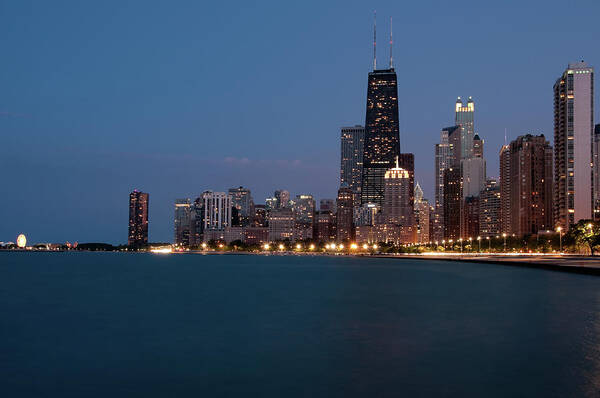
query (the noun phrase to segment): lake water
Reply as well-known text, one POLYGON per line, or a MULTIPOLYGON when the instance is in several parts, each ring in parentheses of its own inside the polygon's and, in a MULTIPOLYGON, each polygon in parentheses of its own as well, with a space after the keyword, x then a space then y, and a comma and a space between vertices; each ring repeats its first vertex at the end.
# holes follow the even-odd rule
POLYGON ((336 257, 225 255, 164 255, 108 253, 0 253, 0 394, 4 397, 314 397, 478 396, 483 397, 529 396, 599 396, 600 386, 600 277, 497 265, 435 261, 336 257))

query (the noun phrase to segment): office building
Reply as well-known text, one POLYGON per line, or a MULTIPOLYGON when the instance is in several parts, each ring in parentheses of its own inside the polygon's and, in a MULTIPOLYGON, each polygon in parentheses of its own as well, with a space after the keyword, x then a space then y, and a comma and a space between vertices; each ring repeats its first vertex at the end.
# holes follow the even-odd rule
POLYGON ((148 216, 149 194, 135 190, 129 194, 129 217, 128 240, 128 244, 130 247, 137 248, 147 245, 148 241, 148 216))
POLYGON ((408 171, 400 167, 397 159, 396 167, 389 169, 385 175, 383 214, 384 224, 392 225, 400 227, 399 240, 402 243, 414 243, 415 239, 414 206, 414 186, 411 186, 411 179, 408 171))
POLYGON ((511 234, 512 229, 511 224, 511 217, 510 213, 511 207, 511 197, 510 193, 511 181, 510 162, 511 164, 510 149, 510 145, 503 145, 500 151, 500 202, 501 200, 500 209, 500 232, 504 234, 511 234))
POLYGON ((383 206, 384 196, 384 178, 387 170, 394 168, 395 162, 400 153, 399 122, 398 107, 397 76, 395 70, 390 67, 390 69, 374 70, 368 74, 368 83, 363 162, 361 204, 372 202, 383 206))
POLYGON ((276 208, 283 208, 288 207, 290 200, 290 195, 289 191, 285 190, 276 190, 274 193, 274 197, 276 200, 276 205, 275 203, 276 208))
POLYGON ((430 206, 428 200, 423 197, 423 191, 419 184, 417 183, 414 189, 414 217, 416 229, 416 242, 418 243, 425 244, 429 242, 430 238, 430 206))
POLYGON ((358 125, 351 127, 341 127, 341 155, 340 178, 340 186, 345 184, 352 189, 356 196, 360 194, 363 168, 364 143, 365 129, 363 126, 358 125))
POLYGON ((251 223, 253 216, 254 208, 253 210, 254 204, 250 190, 241 186, 236 188, 230 188, 228 192, 231 197, 232 205, 237 213, 238 222, 238 226, 247 226, 251 223))
POLYGON ((600 124, 597 124, 594 129, 593 146, 593 183, 594 205, 593 212, 594 210, 594 220, 600 220, 600 124))
POLYGON ((500 223, 500 210, 501 196, 500 187, 496 180, 492 179, 488 179, 486 182, 486 186, 479 196, 479 236, 482 238, 492 238, 501 234, 500 223))
POLYGON ((335 239, 335 215, 331 211, 327 210, 321 210, 316 212, 315 217, 314 229, 313 236, 317 241, 323 242, 327 242, 335 239))
POLYGON ((272 241, 293 240, 294 236, 295 218, 293 210, 287 206, 283 208, 271 210, 269 213, 268 225, 269 231, 269 240, 272 241))
POLYGON ((510 200, 507 214, 510 219, 510 229, 508 233, 520 236, 539 233, 537 231, 553 230, 552 209, 552 185, 553 177, 552 160, 553 156, 551 147, 543 135, 537 136, 529 134, 519 137, 509 144, 510 168, 509 188, 504 188, 503 192, 508 192, 510 200))
MULTIPOLYGON (((224 192, 205 191, 201 196, 203 201, 204 215, 204 219, 203 226, 204 232, 218 230, 222 231, 231 226, 232 206, 231 196, 224 192)), ((204 240, 207 240, 205 236, 204 240)))
POLYGON ((479 220, 480 222, 480 198, 477 196, 471 196, 464 199, 463 211, 464 217, 462 233, 461 237, 466 240, 466 239, 470 238, 474 239, 479 235, 480 231, 479 220))
POLYGON ((554 156, 555 160, 554 169, 554 223, 565 230, 582 219, 591 219, 593 212, 593 200, 594 196, 593 183, 593 129, 594 69, 583 62, 571 63, 554 84, 554 156))
POLYGON ((456 154, 460 153, 460 159, 470 158, 473 157, 474 124, 474 102, 471 97, 469 97, 466 106, 458 96, 455 107, 455 124, 461 128, 460 141, 460 151, 456 154))
POLYGON ((335 214, 336 212, 336 200, 332 199, 321 199, 319 203, 319 210, 324 211, 329 211, 335 214))
POLYGON ((352 189, 346 186, 342 186, 338 191, 337 201, 336 226, 336 237, 338 242, 345 242, 354 238, 354 197, 352 189))
POLYGON ((306 194, 302 194, 300 195, 296 195, 295 199, 291 202, 291 206, 296 218, 296 222, 304 224, 309 225, 312 227, 315 210, 315 201, 312 195, 306 194))
POLYGON ((180 246, 186 247, 190 245, 191 217, 191 203, 189 198, 187 199, 176 199, 174 213, 174 244, 180 246))
POLYGON ((451 167, 444 170, 444 196, 443 200, 444 204, 443 210, 444 230, 444 240, 454 239, 455 240, 461 238, 461 222, 462 200, 461 177, 460 168, 451 167))

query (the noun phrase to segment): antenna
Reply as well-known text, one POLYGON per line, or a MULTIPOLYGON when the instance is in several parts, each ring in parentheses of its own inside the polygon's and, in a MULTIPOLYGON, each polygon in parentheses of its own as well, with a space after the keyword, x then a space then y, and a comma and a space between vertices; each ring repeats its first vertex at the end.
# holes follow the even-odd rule
POLYGON ((373 56, 374 54, 373 63, 373 70, 376 70, 376 9, 374 12, 374 28, 373 47, 373 56))
POLYGON ((504 141, 506 142, 504 143, 506 147, 507 143, 507 128, 505 128, 504 141))
POLYGON ((390 17, 390 64, 389 66, 391 70, 393 67, 393 58, 392 53, 393 47, 393 43, 392 24, 392 17, 390 17))

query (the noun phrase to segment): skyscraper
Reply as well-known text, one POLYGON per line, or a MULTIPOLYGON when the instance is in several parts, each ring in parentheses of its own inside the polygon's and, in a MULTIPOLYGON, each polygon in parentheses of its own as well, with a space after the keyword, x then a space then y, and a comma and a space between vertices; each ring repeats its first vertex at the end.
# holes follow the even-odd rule
POLYGON ((410 243, 414 242, 414 184, 411 188, 411 179, 408 171, 400 167, 398 161, 395 167, 388 170, 385 175, 383 215, 384 223, 400 227, 400 238, 403 243, 410 243))
POLYGON ((354 213, 353 193, 352 189, 346 186, 342 186, 338 191, 337 202, 336 228, 337 240, 339 242, 343 242, 354 238, 354 227, 353 223, 354 213))
POLYGON ((444 226, 444 239, 459 239, 461 236, 461 219, 462 197, 460 169, 455 167, 449 167, 444 172, 444 208, 443 212, 444 226))
POLYGON ((594 132, 593 145, 593 182, 594 204, 594 220, 600 220, 600 124, 596 124, 594 132))
POLYGON ((274 193, 274 197, 276 200, 276 207, 279 208, 283 208, 288 207, 290 199, 290 195, 289 191, 285 190, 276 190, 274 193))
POLYGON ((510 201, 511 196, 510 192, 511 182, 511 168, 510 145, 503 145, 500 151, 500 182, 499 180, 500 188, 500 232, 503 233, 510 234, 512 229, 511 224, 511 215, 510 217, 511 205, 510 201))
POLYGON ((466 105, 464 105, 460 97, 457 98, 455 109, 455 124, 461 127, 460 146, 460 159, 469 158, 473 156, 474 123, 474 103, 471 97, 469 97, 466 105))
POLYGON ((204 232, 209 231, 222 231, 227 227, 231 226, 232 206, 231 196, 224 192, 205 191, 202 195, 204 214, 204 219, 203 226, 204 232))
POLYGON ((341 127, 341 156, 340 179, 340 186, 347 184, 355 194, 360 194, 363 168, 364 141, 365 129, 363 126, 357 125, 353 127, 341 127))
POLYGON ((230 188, 228 192, 231 197, 232 201, 232 206, 237 210, 239 219, 241 226, 245 226, 249 225, 253 216, 254 210, 254 203, 249 189, 248 189, 241 186, 236 188, 230 188))
POLYGON ((128 246, 136 248, 140 248, 148 243, 148 214, 149 194, 135 190, 129 194, 129 217, 128 240, 128 246))
POLYGON ((527 134, 512 141, 509 146, 510 168, 509 188, 502 191, 509 193, 508 214, 510 218, 510 229, 508 233, 519 235, 536 234, 540 231, 553 229, 552 216, 552 148, 543 135, 537 136, 527 134))
POLYGON ((495 236, 500 235, 500 188, 496 180, 492 179, 487 179, 486 186, 480 195, 479 202, 479 235, 483 238, 487 237, 492 238, 495 236))
POLYGON ((594 89, 593 84, 594 70, 583 61, 575 63, 570 63, 567 68, 554 84, 554 156, 555 160, 554 175, 554 223, 565 229, 582 219, 592 219, 594 194, 593 187, 593 103, 594 89))
POLYGON ((428 200, 423 197, 423 191, 419 184, 417 183, 414 189, 414 208, 416 231, 416 243, 427 243, 430 239, 430 206, 428 200))
POLYGON ((174 241, 175 245, 186 246, 186 247, 190 245, 191 215, 191 204, 190 199, 176 199, 174 213, 174 241))
POLYGON ((441 241, 444 237, 444 171, 448 168, 453 167, 457 167, 457 163, 455 159, 455 148, 460 148, 460 126, 447 127, 442 129, 440 135, 440 143, 435 145, 435 162, 434 166, 435 174, 435 196, 434 211, 432 215, 431 229, 430 233, 432 241, 441 241))
POLYGON ((390 67, 390 69, 374 70, 368 74, 367 108, 366 106, 365 131, 361 199, 362 204, 370 202, 382 205, 384 198, 384 177, 388 169, 394 168, 395 160, 400 154, 399 122, 398 109, 397 76, 394 69, 390 67))

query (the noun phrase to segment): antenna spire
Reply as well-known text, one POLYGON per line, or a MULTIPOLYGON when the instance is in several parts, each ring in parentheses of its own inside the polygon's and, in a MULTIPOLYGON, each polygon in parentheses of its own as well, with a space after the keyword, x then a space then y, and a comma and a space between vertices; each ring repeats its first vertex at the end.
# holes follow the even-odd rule
POLYGON ((507 128, 505 128, 505 132, 504 136, 505 146, 507 145, 507 128))
POLYGON ((376 9, 374 12, 374 28, 373 47, 373 70, 376 70, 376 9))
POLYGON ((392 53, 393 47, 393 43, 392 24, 392 17, 390 17, 390 64, 389 66, 391 70, 393 67, 393 58, 392 53))

